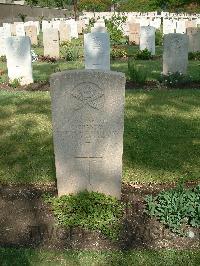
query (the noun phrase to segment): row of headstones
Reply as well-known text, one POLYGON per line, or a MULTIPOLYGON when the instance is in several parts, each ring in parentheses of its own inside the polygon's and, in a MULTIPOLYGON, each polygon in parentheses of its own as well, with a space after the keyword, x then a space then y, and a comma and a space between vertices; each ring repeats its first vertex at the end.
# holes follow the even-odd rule
MULTIPOLYGON (((139 23, 133 23, 129 24, 129 43, 133 43, 137 45, 140 45, 140 50, 148 49, 151 53, 153 56, 155 53, 155 28, 150 26, 142 26, 141 27, 139 23)), ((186 34, 188 35, 189 39, 189 46, 188 48, 189 52, 193 52, 200 51, 200 28, 192 27, 186 29, 186 34)))
MULTIPOLYGON (((19 79, 21 85, 29 84, 33 82, 32 71, 31 46, 29 37, 10 37, 5 39, 8 74, 10 80, 19 79)), ((165 74, 179 72, 185 74, 187 73, 188 55, 188 49, 189 39, 186 34, 168 34, 164 36, 163 68, 163 73, 165 74)), ((98 32, 94 32, 92 33, 88 33, 84 35, 84 46, 85 68, 88 69, 99 69, 110 70, 110 39, 108 33, 98 32)), ((48 36, 50 41, 49 45, 53 51, 57 46, 59 50, 59 41, 55 42, 54 36, 48 36)), ((149 47, 152 48, 150 41, 152 40, 152 36, 145 35, 146 39, 144 38, 143 48, 149 47)), ((49 29, 49 31, 57 32, 56 29, 49 29)))
MULTIPOLYGON (((22 23, 24 22, 17 22, 13 24, 5 23, 4 22, 3 27, 0 27, 0 56, 6 55, 5 54, 5 38, 13 36, 27 36, 30 38, 32 46, 33 45, 38 45, 38 36, 40 32, 40 23, 37 21, 33 22, 33 21, 22 23)), ((42 21, 42 28, 43 36, 45 40, 48 40, 48 29, 54 29, 58 31, 59 33, 59 39, 61 43, 67 41, 71 41, 71 38, 78 38, 78 34, 82 34, 83 30, 85 27, 85 22, 83 21, 76 21, 72 19, 71 20, 61 21, 54 21, 50 22, 46 21, 42 21)))
POLYGON ((132 17, 136 18, 139 17, 150 18, 154 17, 161 18, 181 18, 192 19, 196 19, 200 18, 200 14, 196 14, 180 13, 173 13, 165 12, 161 11, 163 12, 83 12, 83 17, 93 18, 91 17, 100 18, 104 18, 108 19, 112 17, 113 15, 122 16, 127 16, 128 18, 132 17))

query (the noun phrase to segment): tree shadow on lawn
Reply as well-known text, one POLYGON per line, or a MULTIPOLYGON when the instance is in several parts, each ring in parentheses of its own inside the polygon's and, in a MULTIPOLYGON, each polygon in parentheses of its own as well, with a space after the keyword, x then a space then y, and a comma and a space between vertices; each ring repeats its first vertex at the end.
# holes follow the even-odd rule
POLYGON ((200 138, 199 113, 200 91, 177 91, 138 92, 128 95, 126 103, 124 142, 124 176, 125 182, 141 182, 145 181, 154 182, 152 181, 160 182, 177 181, 180 177, 200 179, 200 138))
POLYGON ((51 111, 49 94, 40 93, 36 94, 32 93, 6 93, 0 100, 1 107, 0 108, 3 112, 0 113, 1 125, 1 131, 0 148, 1 152, 0 157, 0 169, 1 182, 14 183, 48 182, 55 180, 55 172, 52 137, 51 116, 51 111))
MULTIPOLYGON (((129 92, 126 99, 123 164, 124 168, 124 182, 160 182, 175 181, 182 177, 192 178, 196 179, 199 178, 199 161, 200 155, 199 142, 200 144, 199 111, 200 93, 194 90, 182 91, 175 91, 129 92)), ((10 94, 6 93, 0 100, 1 135, 0 144, 1 155, 0 156, 0 169, 1 182, 13 182, 22 183, 55 181, 55 173, 51 118, 51 111, 49 94, 40 93, 33 97, 34 93, 21 94, 23 93, 10 94)))

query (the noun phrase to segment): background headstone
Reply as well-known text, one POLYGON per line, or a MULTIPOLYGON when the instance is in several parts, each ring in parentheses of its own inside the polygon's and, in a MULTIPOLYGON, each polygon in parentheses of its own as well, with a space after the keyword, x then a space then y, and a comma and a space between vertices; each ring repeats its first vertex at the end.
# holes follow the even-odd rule
POLYGON ((70 25, 66 24, 65 22, 61 22, 59 28, 60 43, 68 41, 71 42, 71 30, 70 25))
POLYGON ((43 38, 44 52, 44 56, 48 56, 52 57, 59 58, 59 37, 58 30, 56 29, 51 28, 49 29, 45 29, 43 32, 43 38))
POLYGON ((37 33, 37 29, 36 26, 32 25, 30 26, 25 26, 25 31, 26 37, 27 35, 30 39, 32 45, 38 45, 37 33))
POLYGON ((16 26, 16 36, 25 36, 25 34, 24 23, 17 23, 16 26))
POLYGON ((13 79, 18 79, 21 85, 26 85, 32 83, 33 83, 32 70, 31 46, 31 45, 29 37, 9 37, 5 39, 6 55, 7 62, 8 76, 11 81, 15 80, 13 79))
POLYGON ((124 74, 110 71, 90 70, 72 70, 53 74, 50 81, 51 87, 52 106, 53 128, 54 147, 58 193, 59 196, 66 194, 71 194, 86 190, 90 191, 94 191, 120 198, 121 192, 122 161, 123 145, 124 104, 125 84, 125 78, 124 74))
POLYGON ((150 26, 142 26, 140 30, 140 50, 142 50, 146 49, 151 52, 152 55, 155 55, 155 28, 150 26))
POLYGON ((187 34, 189 38, 189 52, 195 52, 200 51, 200 28, 196 28, 192 27, 193 28, 187 28, 187 34))
POLYGON ((140 24, 138 23, 134 23, 130 22, 129 25, 129 43, 133 43, 137 45, 139 45, 140 41, 140 24))
POLYGON ((180 34, 176 33, 174 34, 170 34, 164 35, 164 42, 163 63, 163 74, 167 75, 169 72, 174 73, 178 72, 184 74, 188 73, 187 72, 188 58, 188 36, 185 34, 180 34))
POLYGON ((110 41, 109 34, 107 33, 101 33, 98 32, 94 33, 89 33, 84 35, 84 47, 85 67, 87 69, 99 69, 110 70, 110 41))

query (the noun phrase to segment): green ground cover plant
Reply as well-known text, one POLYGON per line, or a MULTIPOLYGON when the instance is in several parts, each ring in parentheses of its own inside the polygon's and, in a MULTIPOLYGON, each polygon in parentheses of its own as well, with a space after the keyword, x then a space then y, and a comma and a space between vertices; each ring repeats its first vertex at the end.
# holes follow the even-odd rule
POLYGON ((117 240, 120 233, 121 227, 122 218, 125 207, 123 203, 117 200, 116 198, 99 193, 95 192, 89 192, 85 191, 74 195, 55 197, 45 196, 45 202, 50 203, 51 207, 59 225, 64 226, 68 228, 75 227, 80 227, 84 229, 89 230, 99 231, 112 240, 117 240))

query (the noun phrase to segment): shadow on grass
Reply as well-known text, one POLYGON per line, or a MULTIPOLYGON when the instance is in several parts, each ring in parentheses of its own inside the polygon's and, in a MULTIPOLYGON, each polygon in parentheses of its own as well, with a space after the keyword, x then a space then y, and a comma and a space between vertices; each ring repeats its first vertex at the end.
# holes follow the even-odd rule
POLYGON ((17 183, 47 182, 56 180, 55 179, 54 158, 53 153, 51 118, 51 112, 49 94, 45 93, 2 93, 0 99, 0 131, 1 135, 0 142, 0 148, 1 152, 0 157, 0 176, 1 182, 17 183))
POLYGON ((176 181, 181 177, 195 179, 200 179, 200 137, 199 114, 200 91, 191 90, 183 91, 174 90, 176 91, 159 91, 127 93, 126 109, 125 116, 124 149, 124 177, 126 182, 130 182, 155 181, 159 182, 176 181))

